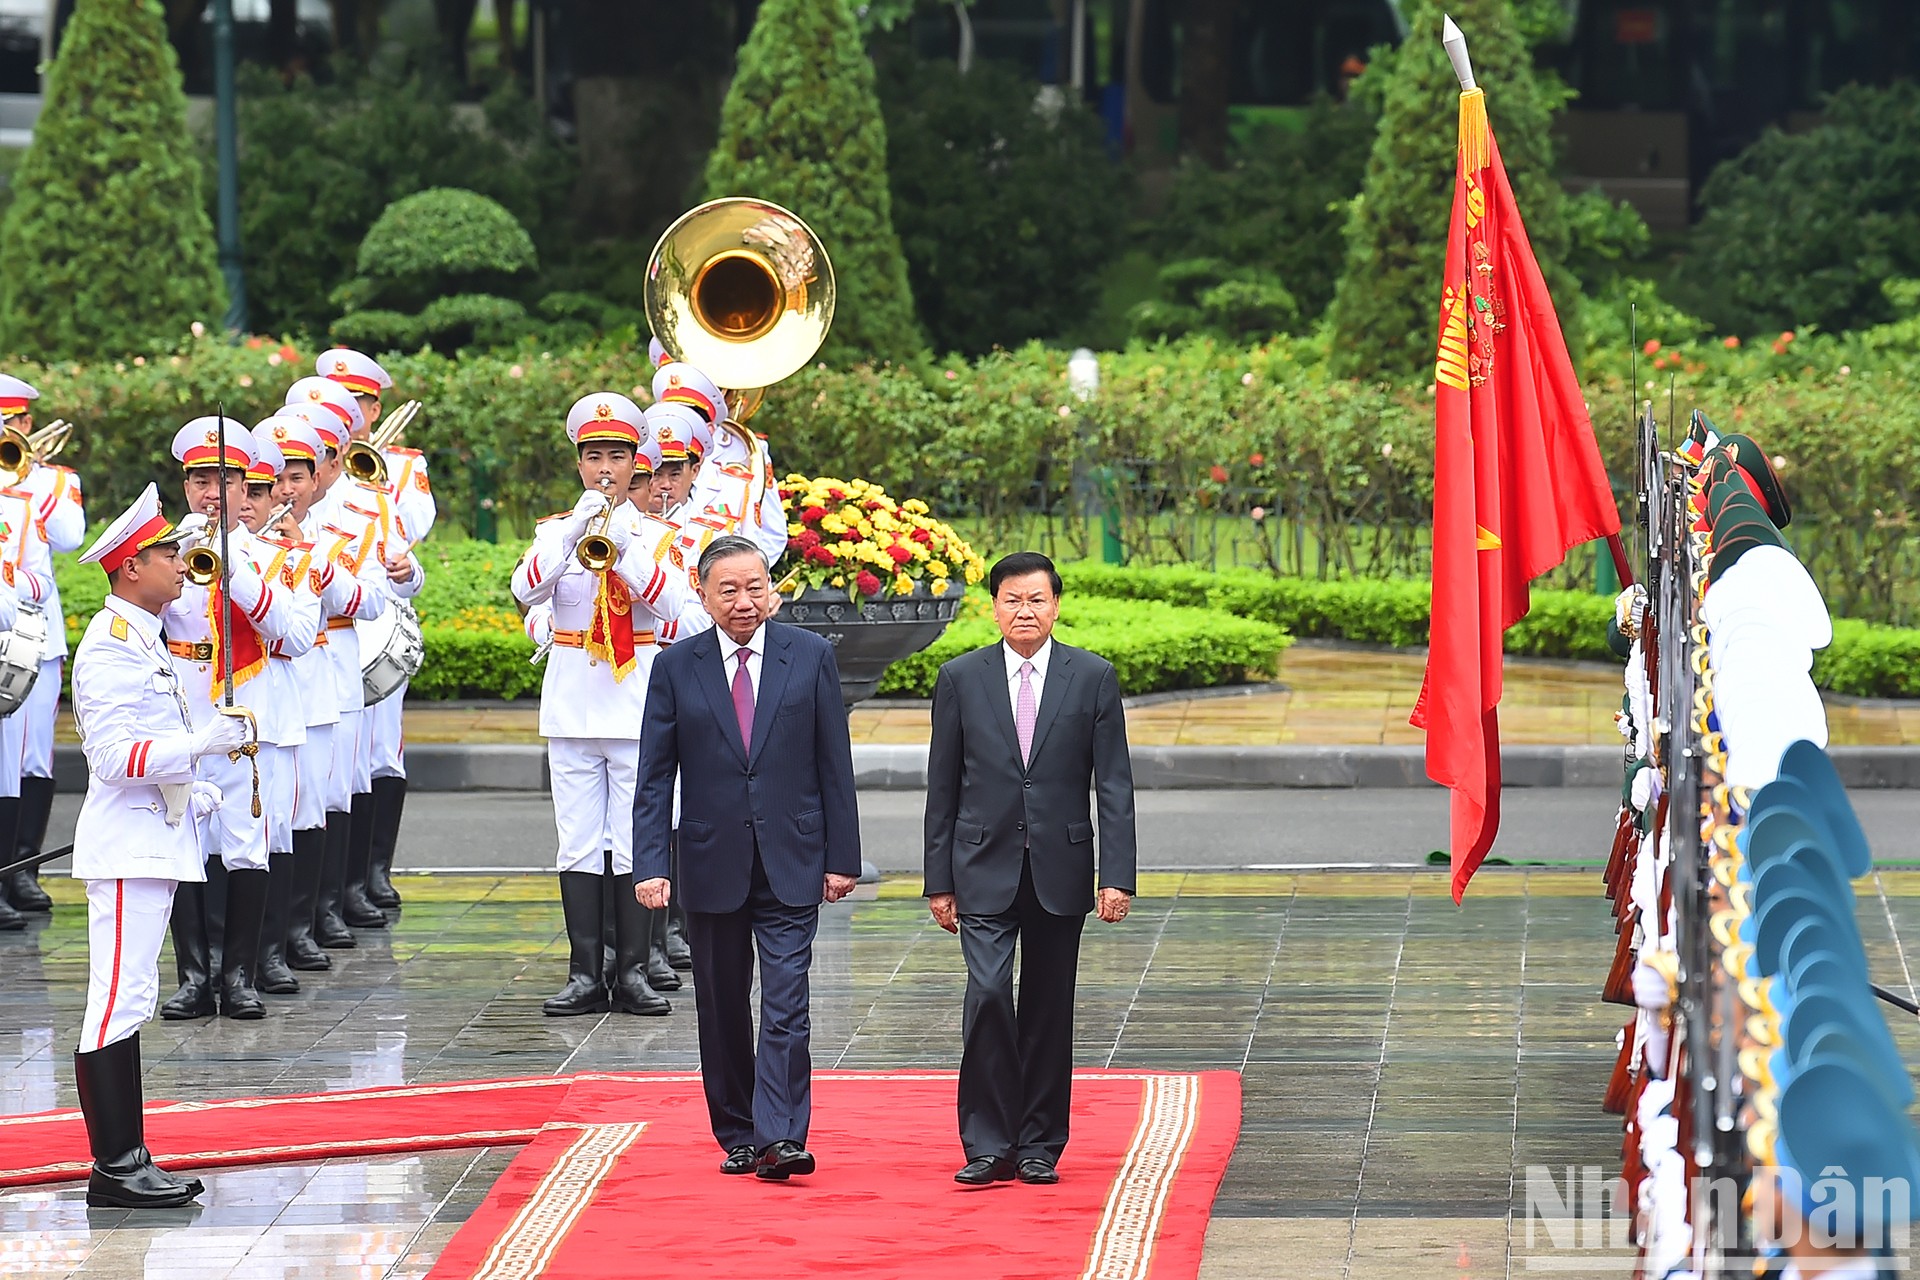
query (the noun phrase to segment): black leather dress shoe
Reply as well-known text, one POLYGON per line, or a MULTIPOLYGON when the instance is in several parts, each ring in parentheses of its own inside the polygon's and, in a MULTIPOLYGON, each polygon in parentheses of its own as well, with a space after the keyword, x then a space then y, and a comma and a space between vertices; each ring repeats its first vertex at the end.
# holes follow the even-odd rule
POLYGON ((770 1145, 762 1154, 756 1174, 760 1179, 781 1181, 795 1175, 809 1175, 815 1172, 816 1164, 814 1156, 796 1141, 784 1140, 770 1145))
POLYGON ((998 1157, 981 1157, 972 1160, 954 1175, 954 1181, 962 1185, 979 1186, 1014 1180, 1015 1172, 1013 1161, 998 1157))
POLYGON ((721 1173, 729 1175, 742 1175, 754 1172, 761 1160, 757 1147, 749 1143, 737 1145, 729 1149, 728 1155, 720 1167, 721 1173))
POLYGON ((1060 1182, 1056 1167, 1044 1159, 1036 1158, 1027 1158, 1018 1162, 1017 1177, 1020 1182, 1031 1185, 1053 1185, 1060 1182))

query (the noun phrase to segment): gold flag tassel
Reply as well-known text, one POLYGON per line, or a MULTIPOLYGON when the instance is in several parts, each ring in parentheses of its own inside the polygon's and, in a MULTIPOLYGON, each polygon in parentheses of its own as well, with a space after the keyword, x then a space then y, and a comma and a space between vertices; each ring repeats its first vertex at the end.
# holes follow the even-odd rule
POLYGON ((1462 168, 1467 172, 1477 172, 1486 168, 1490 162, 1490 128, 1484 90, 1476 87, 1460 93, 1458 145, 1462 168))

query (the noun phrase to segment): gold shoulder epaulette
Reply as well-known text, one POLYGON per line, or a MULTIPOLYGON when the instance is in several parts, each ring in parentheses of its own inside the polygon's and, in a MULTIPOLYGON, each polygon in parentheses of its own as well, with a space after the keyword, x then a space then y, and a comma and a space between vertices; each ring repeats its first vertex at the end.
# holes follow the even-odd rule
POLYGON ((124 642, 130 640, 130 628, 124 617, 115 616, 111 621, 109 630, 113 638, 124 642))

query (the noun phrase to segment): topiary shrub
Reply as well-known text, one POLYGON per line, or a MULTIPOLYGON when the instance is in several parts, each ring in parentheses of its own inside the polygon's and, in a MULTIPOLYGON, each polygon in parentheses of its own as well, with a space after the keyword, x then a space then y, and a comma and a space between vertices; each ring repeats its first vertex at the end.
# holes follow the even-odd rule
POLYGON ((821 236, 832 258, 838 292, 838 312, 822 358, 834 363, 909 358, 923 346, 900 243, 892 219, 885 130, 876 94, 875 74, 847 0, 766 0, 738 57, 736 73, 723 107, 719 140, 709 160, 704 181, 708 198, 748 194, 791 208, 821 236))
MULTIPOLYGON (((1438 0, 1417 0, 1408 7, 1409 36, 1398 49, 1381 51, 1357 84, 1380 107, 1380 121, 1368 162, 1364 186, 1347 225, 1345 261, 1332 310, 1332 367, 1343 376, 1402 378, 1431 372, 1456 166, 1459 83, 1441 44, 1442 6, 1438 0)), ((1551 135, 1554 117, 1570 97, 1564 86, 1535 68, 1509 0, 1448 0, 1447 8, 1467 36, 1476 78, 1485 89, 1492 123, 1537 258, 1553 291, 1563 322, 1571 317, 1578 290, 1562 266, 1569 249, 1565 194, 1555 179, 1551 135)))
POLYGON ((1217 258, 1179 260, 1164 266, 1157 277, 1163 298, 1140 303, 1129 313, 1135 336, 1147 340, 1172 339, 1198 333, 1237 344, 1264 341, 1299 328, 1301 310, 1293 295, 1278 278, 1257 269, 1237 268, 1217 258))
POLYGON ((1920 114, 1920 86, 1905 82, 1879 88, 1848 86, 1829 98, 1820 125, 1798 134, 1770 130, 1738 156, 1718 166, 1700 192, 1702 215, 1674 281, 1675 300, 1697 310, 1723 332, 1744 333, 1815 326, 1831 331, 1883 323, 1895 314, 1879 286, 1891 277, 1920 275, 1920 137, 1912 123, 1920 114))
POLYGON ((885 116, 892 207, 918 312, 936 349, 974 355, 1036 339, 1050 339, 1084 320, 1099 302, 1102 271, 1123 248, 1127 226, 1115 211, 1127 207, 1130 190, 1125 171, 1107 155, 1100 120, 1077 102, 1042 102, 1038 83, 999 64, 982 62, 962 76, 953 62, 896 55, 882 61, 881 95, 885 116))
POLYGON ((443 351, 510 341, 529 328, 524 305, 488 290, 507 288, 538 265, 531 237, 502 205, 474 192, 439 187, 394 201, 370 228, 358 252, 360 276, 335 295, 348 311, 330 330, 336 340, 383 350, 425 343, 443 351))
POLYGON ((179 66, 156 0, 79 0, 61 40, 31 145, 12 180, 15 196, 0 227, 0 342, 8 352, 52 359, 99 358, 173 344, 192 321, 218 322, 228 297, 217 267, 214 234, 199 188, 200 168, 189 132, 179 66))

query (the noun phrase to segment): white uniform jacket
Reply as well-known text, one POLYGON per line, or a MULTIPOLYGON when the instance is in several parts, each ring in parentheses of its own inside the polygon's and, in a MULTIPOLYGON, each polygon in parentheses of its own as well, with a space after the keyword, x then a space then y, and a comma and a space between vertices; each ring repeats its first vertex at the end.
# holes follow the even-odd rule
MULTIPOLYGON (((243 528, 235 528, 227 537, 231 557, 230 588, 235 611, 245 615, 245 622, 234 627, 235 702, 256 714, 261 742, 278 745, 297 719, 300 739, 304 739, 305 723, 297 702, 274 696, 272 683, 265 676, 270 646, 276 641, 312 645, 316 616, 300 606, 295 592, 280 582, 267 583, 255 560, 254 545, 260 541, 243 528)), ((214 678, 216 650, 209 600, 213 588, 188 581, 178 599, 162 614, 174 667, 179 676, 194 724, 209 724, 217 694, 214 678)), ((216 534, 209 545, 219 548, 216 534)))
POLYGON ((687 511, 717 518, 728 531, 748 537, 759 546, 772 566, 784 554, 789 536, 787 518, 765 439, 736 426, 727 426, 716 430, 714 445, 704 459, 685 506, 687 511))
POLYGON ((635 664, 618 680, 610 663, 589 654, 585 645, 593 627, 599 581, 576 560, 576 546, 583 529, 569 514, 542 521, 532 547, 514 571, 512 583, 516 599, 530 607, 550 603, 554 645, 547 658, 543 682, 539 731, 545 737, 640 740, 648 685, 661 622, 700 606, 674 553, 672 526, 623 502, 611 519, 625 529, 629 540, 613 570, 628 588, 635 645, 635 664))
POLYGON ((160 619, 117 597, 111 596, 91 621, 77 649, 72 670, 73 709, 89 768, 89 783, 75 829, 73 875, 80 879, 149 878, 182 881, 204 880, 201 846, 184 792, 193 781, 192 720, 185 691, 160 637, 160 619), (169 823, 164 788, 178 787, 177 820, 169 823))
MULTIPOLYGON (((85 538, 86 526, 80 479, 70 468, 36 463, 19 487, 33 496, 35 513, 50 554, 66 553, 78 550, 85 538)), ((65 621, 57 587, 49 571, 49 581, 41 606, 48 619, 48 640, 44 655, 46 659, 64 658, 68 652, 65 621)))
POLYGON ((431 531, 437 516, 436 505, 431 491, 426 462, 419 449, 391 448, 384 452, 389 482, 387 492, 407 542, 412 545, 423 541, 431 531))

